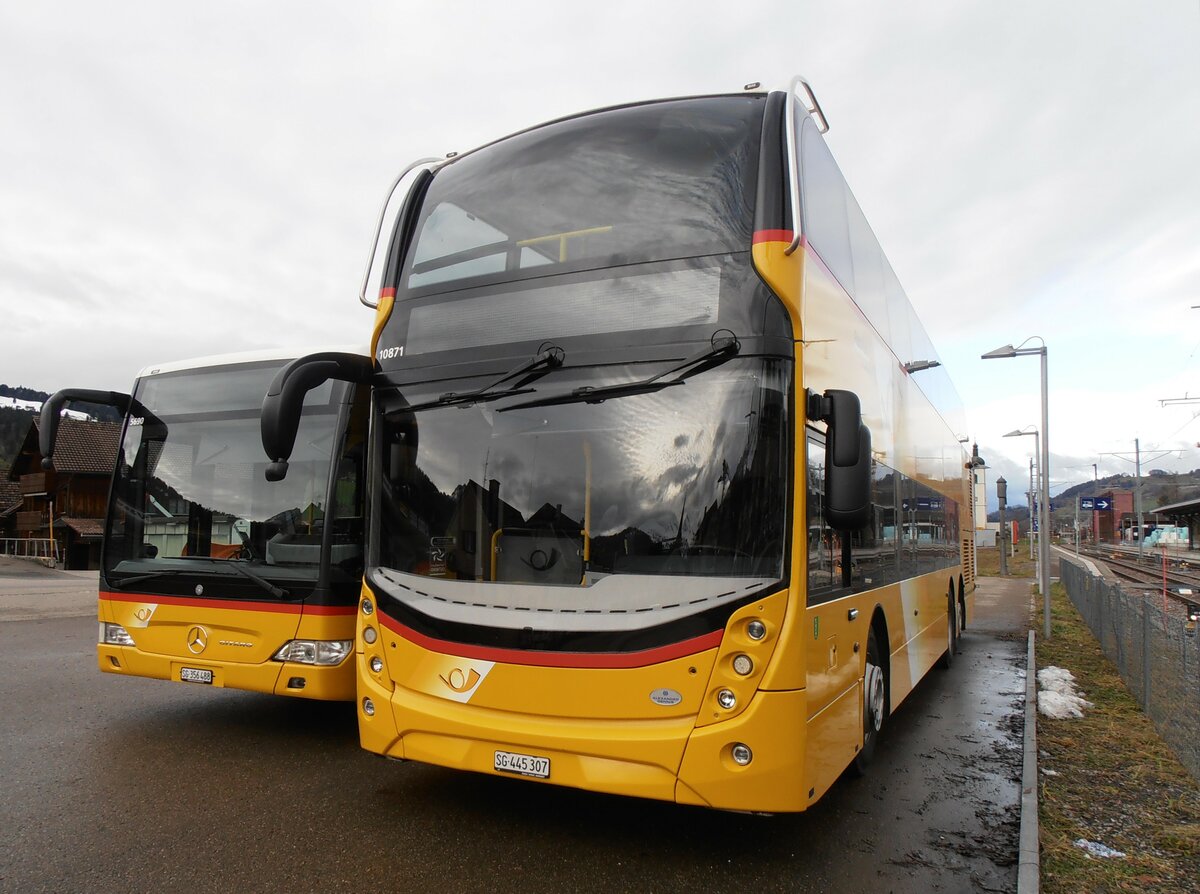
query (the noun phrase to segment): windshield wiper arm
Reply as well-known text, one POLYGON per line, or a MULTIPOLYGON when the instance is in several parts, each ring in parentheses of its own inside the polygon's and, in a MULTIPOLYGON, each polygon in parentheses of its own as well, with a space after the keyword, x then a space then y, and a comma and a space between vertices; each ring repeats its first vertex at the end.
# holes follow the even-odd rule
POLYGON ((236 571, 254 582, 273 596, 278 599, 288 599, 289 595, 288 591, 278 587, 267 580, 234 561, 226 567, 231 567, 236 571))
POLYGON ((165 569, 156 571, 134 574, 129 577, 117 581, 109 580, 108 585, 111 589, 120 590, 130 585, 149 579, 161 576, 168 576, 186 573, 192 573, 183 569, 165 569))
POLYGON ((558 345, 542 345, 535 356, 481 388, 465 392, 447 392, 434 400, 412 405, 407 410, 416 411, 438 407, 457 405, 464 406, 498 399, 519 394, 529 393, 533 390, 525 387, 553 370, 562 367, 566 354, 558 345), (512 382, 508 388, 495 390, 499 386, 512 382))
POLYGON ((582 386, 566 392, 501 408, 499 412, 520 409, 574 403, 601 403, 605 400, 655 392, 673 386, 685 384, 686 379, 724 363, 736 356, 740 350, 740 342, 731 331, 727 336, 714 334, 707 349, 688 358, 677 365, 659 374, 642 380, 602 387, 582 386))
MULTIPOLYGON (((117 590, 123 589, 130 585, 160 576, 171 576, 185 574, 195 574, 196 572, 189 569, 165 569, 136 574, 118 581, 109 581, 110 588, 117 590)), ((229 563, 221 566, 231 568, 254 582, 276 598, 281 599, 289 599, 288 591, 278 587, 255 573, 237 564, 229 563)), ((213 561, 210 557, 179 557, 183 558, 208 558, 213 561)))

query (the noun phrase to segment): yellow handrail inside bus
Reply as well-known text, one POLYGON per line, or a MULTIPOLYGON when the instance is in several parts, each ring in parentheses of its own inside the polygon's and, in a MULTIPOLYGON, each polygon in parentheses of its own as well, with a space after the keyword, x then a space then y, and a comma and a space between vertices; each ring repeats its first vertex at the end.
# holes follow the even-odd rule
POLYGON ((614 228, 610 225, 546 235, 518 241, 516 245, 521 248, 548 242, 559 241, 559 262, 565 262, 567 258, 567 241, 572 238, 609 232, 614 228))

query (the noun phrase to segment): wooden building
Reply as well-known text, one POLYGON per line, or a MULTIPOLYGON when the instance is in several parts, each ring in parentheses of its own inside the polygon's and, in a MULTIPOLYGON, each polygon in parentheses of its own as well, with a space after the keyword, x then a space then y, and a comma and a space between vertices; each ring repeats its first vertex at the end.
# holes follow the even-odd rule
POLYGON ((38 445, 38 422, 35 416, 6 476, 17 485, 22 501, 13 514, 11 537, 31 541, 46 541, 52 538, 56 542, 58 555, 67 569, 99 568, 106 505, 121 432, 120 423, 85 421, 63 417, 55 444, 54 470, 44 470, 41 465, 42 455, 38 445))

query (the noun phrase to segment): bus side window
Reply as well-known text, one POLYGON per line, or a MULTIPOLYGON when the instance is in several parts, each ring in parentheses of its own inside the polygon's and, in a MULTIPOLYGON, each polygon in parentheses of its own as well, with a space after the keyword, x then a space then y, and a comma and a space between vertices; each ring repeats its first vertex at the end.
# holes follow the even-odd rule
POLYGON ((806 508, 807 542, 806 548, 807 560, 808 603, 813 604, 825 601, 840 583, 840 561, 841 547, 838 535, 827 526, 824 519, 825 455, 824 438, 809 431, 807 442, 806 508))

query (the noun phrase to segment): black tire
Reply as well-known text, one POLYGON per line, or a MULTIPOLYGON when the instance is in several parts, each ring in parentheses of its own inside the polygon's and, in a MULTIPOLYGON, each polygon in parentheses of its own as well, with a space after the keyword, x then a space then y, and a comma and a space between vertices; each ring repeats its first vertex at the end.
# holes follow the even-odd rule
POLYGON ((886 668, 883 664, 874 626, 868 632, 863 684, 864 701, 863 720, 863 744, 850 767, 856 775, 864 775, 873 759, 878 739, 887 716, 888 701, 887 697, 888 685, 886 668))
POLYGON ((955 655, 959 647, 959 625, 958 604, 952 589, 948 596, 947 611, 948 625, 947 648, 939 660, 939 667, 948 671, 952 667, 955 655))

